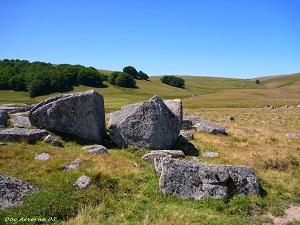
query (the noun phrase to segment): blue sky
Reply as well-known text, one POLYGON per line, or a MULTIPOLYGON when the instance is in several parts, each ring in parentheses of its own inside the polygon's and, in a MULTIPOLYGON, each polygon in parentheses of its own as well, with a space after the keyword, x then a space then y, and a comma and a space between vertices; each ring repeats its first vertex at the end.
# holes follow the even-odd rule
POLYGON ((31 62, 40 61, 58 64, 62 63, 77 64, 111 70, 120 70, 124 67, 130 65, 150 75, 164 75, 168 74, 210 76, 237 78, 251 78, 265 76, 300 72, 300 0, 150 0, 36 0, 0 0, 0 59, 26 59, 31 62))

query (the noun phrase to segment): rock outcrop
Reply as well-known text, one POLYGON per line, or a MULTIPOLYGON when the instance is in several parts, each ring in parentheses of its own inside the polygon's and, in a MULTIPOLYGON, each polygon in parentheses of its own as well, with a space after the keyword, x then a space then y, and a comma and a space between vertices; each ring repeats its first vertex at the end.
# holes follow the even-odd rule
POLYGON ((101 143, 105 134, 105 113, 103 96, 91 89, 90 91, 59 95, 47 99, 34 106, 30 111, 29 115, 29 119, 32 125, 53 131, 65 133, 77 136, 83 139, 89 140, 93 140, 101 143))
POLYGON ((7 125, 7 121, 9 120, 9 116, 7 112, 3 110, 0 110, 0 128, 6 127, 7 125))
POLYGON ((113 130, 110 135, 111 139, 120 147, 133 145, 131 146, 143 147, 153 149, 171 149, 175 145, 181 126, 181 122, 177 114, 176 116, 165 104, 159 96, 154 96, 149 100, 139 105, 118 124, 113 130))
POLYGON ((15 178, 0 174, 0 210, 21 205, 23 202, 22 200, 24 196, 28 195, 37 190, 36 188, 26 183, 25 182, 15 178))
POLYGON ((38 129, 18 128, 8 128, 10 129, 6 129, 0 130, 0 140, 7 141, 14 141, 16 142, 25 141, 29 143, 33 143, 39 140, 44 136, 48 135, 48 132, 45 130, 38 129))
POLYGON ((192 198, 196 200, 207 198, 214 198, 216 199, 229 198, 235 195, 240 197, 247 196, 260 196, 260 188, 258 180, 254 172, 251 168, 244 166, 217 165, 215 164, 197 163, 184 160, 179 160, 165 157, 165 158, 155 159, 156 170, 161 172, 161 176, 159 182, 159 188, 164 193, 171 193, 182 198, 192 198))

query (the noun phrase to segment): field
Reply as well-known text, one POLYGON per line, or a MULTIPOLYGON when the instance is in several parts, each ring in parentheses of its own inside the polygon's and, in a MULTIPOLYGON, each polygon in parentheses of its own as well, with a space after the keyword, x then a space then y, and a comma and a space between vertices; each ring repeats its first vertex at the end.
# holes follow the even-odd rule
MULTIPOLYGON (((292 206, 300 206, 300 139, 289 138, 284 135, 289 132, 300 134, 300 108, 280 108, 284 105, 295 106, 300 105, 300 73, 296 74, 258 78, 262 83, 256 84, 254 79, 247 80, 206 77, 180 76, 186 80, 186 89, 180 89, 162 84, 157 77, 150 77, 150 81, 137 80, 137 89, 120 88, 104 83, 108 87, 95 89, 104 96, 106 113, 112 112, 127 104, 144 101, 155 95, 159 95, 164 99, 180 98, 183 102, 185 116, 194 115, 227 127, 228 136, 198 133, 194 133, 195 139, 192 143, 198 148, 201 162, 205 162, 236 165, 244 165, 252 167, 258 177, 265 194, 261 197, 234 198, 223 200, 214 200, 210 199, 198 201, 180 199, 174 196, 161 194, 158 188, 159 178, 152 165, 142 160, 141 156, 150 150, 137 148, 120 149, 108 145, 109 155, 92 156, 81 150, 82 145, 64 139, 64 148, 53 147, 41 142, 34 145, 23 143, 9 143, 5 146, 0 146, 0 173, 25 180, 38 187, 40 191, 26 197, 22 206, 0 211, 0 224, 14 224, 5 222, 5 218, 39 217, 55 218, 59 224, 214 224, 274 224, 268 213, 278 216, 284 216, 284 210, 292 206), (92 176, 92 185, 87 189, 79 190, 72 185, 80 175, 92 176), (64 171, 60 168, 66 163, 74 160, 79 157, 84 160, 84 164, 74 171, 64 171), (50 160, 45 162, 36 162, 33 155, 44 151, 49 152, 51 156, 50 160), (201 152, 212 151, 219 153, 219 158, 201 158, 201 152), (225 122, 220 119, 231 116, 235 117, 235 122, 225 122), (265 105, 274 105, 277 109, 264 109, 265 105)), ((0 90, 0 103, 36 103, 50 96, 42 96, 31 99, 26 93, 0 90)), ((71 92, 84 91, 92 88, 85 86, 78 86, 71 92)), ((292 221, 287 224, 300 224, 300 221, 292 221)))

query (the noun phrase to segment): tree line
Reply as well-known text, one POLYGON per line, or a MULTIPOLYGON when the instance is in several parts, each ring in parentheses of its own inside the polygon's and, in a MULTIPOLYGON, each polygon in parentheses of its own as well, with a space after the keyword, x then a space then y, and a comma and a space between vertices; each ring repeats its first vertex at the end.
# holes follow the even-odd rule
POLYGON ((102 85, 104 80, 107 80, 107 75, 100 73, 93 67, 85 67, 81 65, 59 64, 61 65, 56 66, 49 63, 41 62, 30 62, 26 60, 11 60, 5 59, 0 61, 0 89, 5 90, 26 91, 32 97, 55 92, 68 90, 69 88, 80 84, 88 86, 99 87, 102 85))

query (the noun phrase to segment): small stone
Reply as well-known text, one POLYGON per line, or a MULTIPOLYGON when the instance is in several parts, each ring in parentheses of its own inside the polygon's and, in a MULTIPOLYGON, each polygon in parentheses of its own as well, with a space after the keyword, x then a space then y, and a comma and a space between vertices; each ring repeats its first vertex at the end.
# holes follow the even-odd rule
POLYGON ((83 150, 87 150, 92 154, 108 154, 106 147, 105 147, 101 145, 89 145, 91 146, 86 146, 81 149, 83 150))
POLYGON ((49 153, 43 152, 42 153, 36 154, 34 158, 36 159, 34 160, 41 160, 45 161, 49 159, 51 155, 49 153))
POLYGON ((219 157, 219 154, 215 152, 204 152, 202 155, 202 157, 209 158, 214 158, 219 157))
POLYGON ((61 142, 57 139, 54 137, 50 135, 48 135, 44 140, 44 142, 52 144, 54 146, 59 146, 59 147, 63 146, 61 142))
POLYGON ((76 159, 75 161, 65 164, 63 167, 64 170, 73 170, 78 168, 83 161, 79 159, 76 159))
POLYGON ((298 134, 294 133, 288 133, 284 136, 292 138, 300 138, 300 136, 298 134))
POLYGON ((89 185, 91 181, 91 178, 87 176, 84 175, 84 176, 79 177, 74 185, 76 185, 80 188, 87 188, 89 185))

